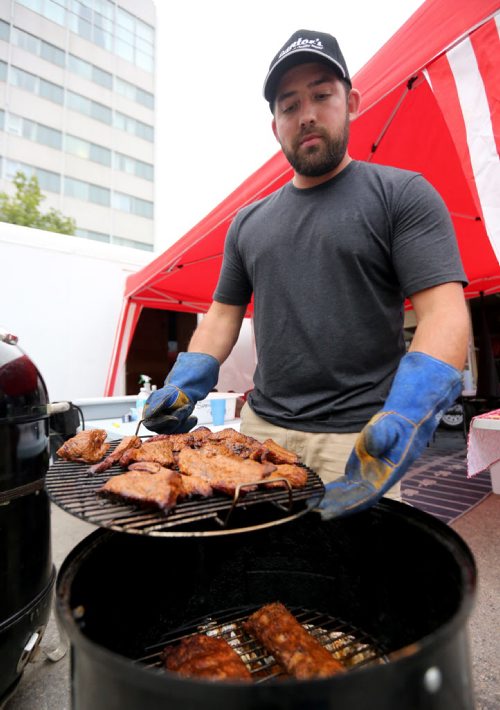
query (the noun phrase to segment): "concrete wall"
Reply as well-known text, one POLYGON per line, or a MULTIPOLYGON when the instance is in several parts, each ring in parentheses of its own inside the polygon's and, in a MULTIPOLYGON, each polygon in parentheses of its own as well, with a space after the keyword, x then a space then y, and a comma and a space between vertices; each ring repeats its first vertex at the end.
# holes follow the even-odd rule
MULTIPOLYGON (((35 362, 45 380, 51 401, 102 396, 121 308, 126 278, 152 260, 154 255, 146 252, 4 223, 0 223, 0 327, 18 336, 21 349, 35 362)), ((123 382, 115 394, 124 394, 123 382)))

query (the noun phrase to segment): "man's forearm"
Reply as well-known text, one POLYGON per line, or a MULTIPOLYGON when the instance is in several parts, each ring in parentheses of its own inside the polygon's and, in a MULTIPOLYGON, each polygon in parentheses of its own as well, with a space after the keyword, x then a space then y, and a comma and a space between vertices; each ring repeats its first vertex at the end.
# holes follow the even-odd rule
POLYGON ((465 363, 470 334, 470 320, 461 284, 451 283, 418 293, 411 299, 414 307, 417 319, 417 327, 411 344, 410 351, 423 352, 451 365, 461 371, 465 363))
POLYGON ((232 350, 238 338, 246 308, 245 306, 229 306, 214 302, 194 333, 189 344, 188 351, 210 354, 222 364, 227 358, 232 350))

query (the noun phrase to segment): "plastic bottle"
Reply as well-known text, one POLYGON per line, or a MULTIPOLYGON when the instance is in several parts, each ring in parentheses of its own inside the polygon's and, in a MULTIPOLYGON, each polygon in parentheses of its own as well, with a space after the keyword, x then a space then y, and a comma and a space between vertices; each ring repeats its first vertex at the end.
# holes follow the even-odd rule
POLYGON ((145 403, 151 393, 151 378, 146 375, 141 375, 138 382, 142 385, 136 399, 135 407, 137 420, 142 419, 142 414, 145 403))

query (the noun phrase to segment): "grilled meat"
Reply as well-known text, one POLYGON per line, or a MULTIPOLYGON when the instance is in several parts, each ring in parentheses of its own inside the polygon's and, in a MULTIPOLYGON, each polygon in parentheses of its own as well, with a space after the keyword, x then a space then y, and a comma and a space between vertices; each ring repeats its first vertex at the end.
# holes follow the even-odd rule
POLYGON ((209 497, 213 495, 213 489, 210 482, 196 475, 182 475, 182 485, 184 494, 189 497, 195 495, 205 497, 209 497))
POLYGON ((179 473, 167 469, 154 474, 144 470, 134 470, 114 476, 107 481, 97 492, 101 494, 146 507, 156 507, 162 510, 168 510, 174 507, 178 499, 183 493, 181 477, 179 473))
MULTIPOLYGON (((212 496, 213 492, 212 488, 208 482, 196 475, 190 476, 181 475, 182 487, 182 491, 180 497, 189 497, 195 495, 206 497, 212 496)), ((130 465, 128 470, 139 470, 146 471, 152 474, 156 474, 166 470, 159 463, 155 462, 143 461, 145 462, 137 462, 130 465)))
POLYGON ((266 605, 250 616, 243 626, 248 633, 254 636, 288 674, 300 679, 322 678, 336 674, 345 670, 341 663, 335 659, 327 649, 322 646, 316 638, 309 633, 287 609, 283 604, 278 602, 266 605))
POLYGON ((168 440, 170 443, 174 452, 179 451, 186 446, 199 446, 211 434, 211 430, 206 427, 200 427, 190 432, 179 434, 155 435, 148 440, 148 443, 164 440, 168 440))
POLYGON ((273 488, 287 488, 285 481, 278 481, 272 482, 272 479, 279 478, 284 478, 288 480, 292 488, 303 488, 307 483, 307 470, 300 466, 289 464, 276 464, 276 470, 271 473, 268 478, 270 482, 266 483, 266 487, 273 488))
POLYGON ((276 464, 297 464, 299 459, 297 454, 286 449, 278 444, 272 439, 268 438, 263 442, 262 446, 266 448, 267 452, 265 456, 266 460, 276 464))
POLYGON ((169 439, 163 439, 159 440, 145 442, 138 448, 130 449, 126 451, 120 459, 120 464, 122 468, 127 468, 131 463, 139 461, 151 461, 156 462, 166 467, 175 466, 175 459, 171 443, 169 439))
POLYGON ((176 672, 183 676, 193 676, 216 680, 251 680, 251 675, 248 669, 236 651, 221 637, 215 637, 199 634, 182 639, 178 645, 166 647, 163 653, 166 667, 169 671, 176 672))
POLYGON ((127 450, 140 447, 142 444, 142 440, 136 436, 129 436, 123 438, 112 453, 111 453, 102 461, 89 468, 89 473, 93 474, 102 472, 111 468, 113 464, 121 458, 121 457, 127 450))
POLYGON ((59 457, 69 461, 75 461, 87 463, 96 463, 104 457, 109 447, 109 443, 104 443, 107 436, 107 431, 100 429, 90 429, 81 431, 71 438, 64 442, 56 452, 59 457))
POLYGON ((267 477, 276 467, 271 464, 261 464, 254 461, 246 460, 242 461, 232 457, 204 453, 202 449, 197 450, 185 448, 179 453, 178 460, 179 471, 186 475, 196 475, 209 482, 213 489, 233 496, 238 485, 255 483, 267 477))
POLYGON ((226 428, 219 432, 212 433, 206 438, 206 443, 210 442, 211 444, 216 443, 223 446, 234 454, 244 459, 249 458, 260 460, 263 452, 263 444, 252 437, 245 435, 230 428, 226 428))

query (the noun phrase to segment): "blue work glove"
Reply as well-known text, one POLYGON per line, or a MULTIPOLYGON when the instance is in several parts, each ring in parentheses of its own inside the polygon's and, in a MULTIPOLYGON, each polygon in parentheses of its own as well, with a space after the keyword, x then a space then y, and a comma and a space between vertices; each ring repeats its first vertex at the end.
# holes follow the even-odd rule
POLYGON ((185 433, 195 426, 198 418, 190 416, 194 409, 196 402, 205 398, 217 383, 220 365, 216 358, 207 354, 191 352, 184 352, 179 354, 174 366, 169 373, 162 388, 152 393, 148 398, 144 406, 142 416, 144 426, 158 434, 185 433))
POLYGON ((410 466, 420 455, 430 440, 443 414, 462 392, 461 372, 442 361, 420 352, 410 352, 402 358, 386 401, 383 407, 368 423, 360 433, 346 465, 344 477, 325 485, 326 493, 318 508, 323 519, 329 519, 358 512, 375 504, 387 490, 400 480, 410 466))

